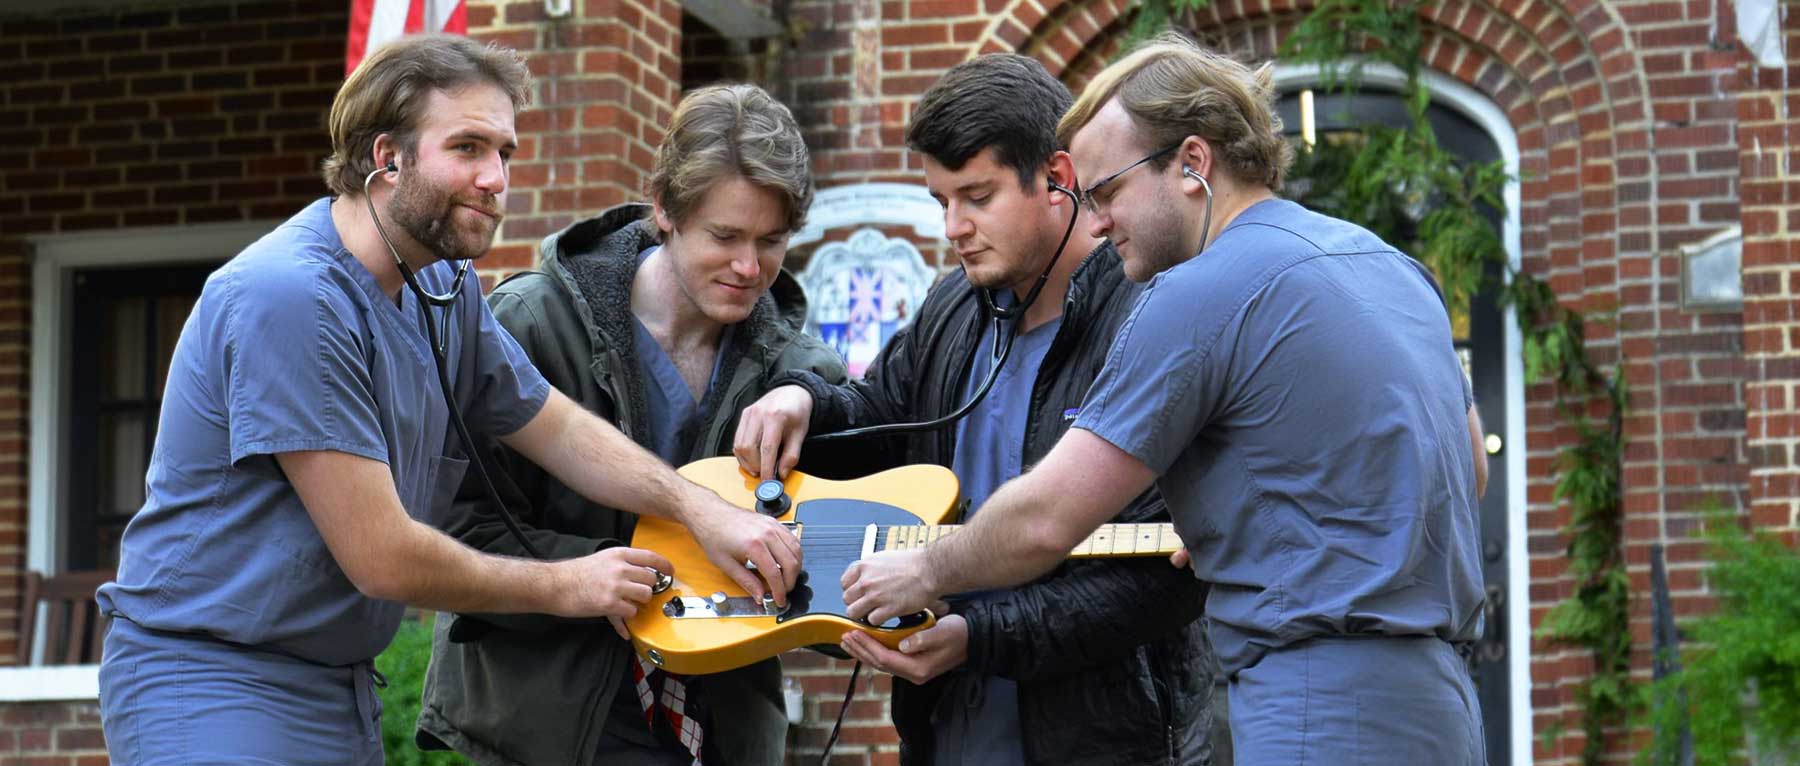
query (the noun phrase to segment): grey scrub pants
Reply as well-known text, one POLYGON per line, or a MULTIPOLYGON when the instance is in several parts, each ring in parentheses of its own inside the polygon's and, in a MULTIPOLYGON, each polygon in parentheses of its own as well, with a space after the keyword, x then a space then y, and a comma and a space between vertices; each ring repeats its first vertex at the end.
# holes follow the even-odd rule
POLYGON ((1434 766, 1481 766, 1486 758, 1478 700, 1463 661, 1451 645, 1435 637, 1377 637, 1312 638, 1268 652, 1259 662, 1236 673, 1230 686, 1230 724, 1236 766, 1370 766, 1394 764, 1430 764, 1434 766))
POLYGON ((150 631, 120 617, 111 622, 100 673, 100 707, 104 732, 113 766, 222 766, 246 764, 256 766, 382 766, 384 759, 380 730, 381 710, 372 663, 338 667, 320 665, 283 654, 197 636, 150 631))

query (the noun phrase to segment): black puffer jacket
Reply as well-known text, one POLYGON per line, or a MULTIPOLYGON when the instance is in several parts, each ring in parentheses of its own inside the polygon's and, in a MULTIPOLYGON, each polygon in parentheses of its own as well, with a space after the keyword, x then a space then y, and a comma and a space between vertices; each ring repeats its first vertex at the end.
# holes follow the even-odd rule
MULTIPOLYGON (((1201 617, 1207 586, 1160 558, 1069 561, 1034 583, 979 599, 959 609, 970 627, 968 670, 1016 680, 1026 756, 1031 764, 1209 764, 1210 699, 1216 663, 1203 636, 1201 617)), ((973 288, 959 269, 935 284, 914 322, 894 335, 860 381, 834 387, 815 375, 794 372, 782 380, 806 386, 815 401, 810 434, 872 424, 928 420, 957 408, 974 353, 989 353, 979 342, 986 316, 973 288)), ((1087 390, 1103 366, 1112 339, 1142 290, 1124 278, 1118 254, 1108 242, 1094 251, 1073 275, 1059 330, 1043 360, 1033 389, 1023 455, 1028 466, 1042 458, 1068 428, 1087 390)), ((931 715, 948 674, 922 686, 894 680, 893 718, 902 739, 902 764, 926 764, 933 750, 931 715)), ((954 427, 868 446, 864 457, 871 469, 909 463, 950 464, 956 447, 954 427)), ((1169 521, 1166 504, 1152 489, 1114 519, 1121 522, 1169 521)))

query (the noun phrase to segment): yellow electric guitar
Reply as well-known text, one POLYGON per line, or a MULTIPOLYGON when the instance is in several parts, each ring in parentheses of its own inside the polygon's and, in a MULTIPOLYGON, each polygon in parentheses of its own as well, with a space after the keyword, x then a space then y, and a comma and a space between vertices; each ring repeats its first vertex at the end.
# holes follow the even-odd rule
MULTIPOLYGON (((796 533, 803 551, 805 571, 785 610, 750 595, 710 564, 703 551, 681 524, 648 516, 639 519, 630 544, 659 552, 675 565, 674 575, 628 623, 636 650, 655 665, 676 673, 703 674, 733 669, 800 647, 836 644, 847 630, 863 630, 893 648, 906 636, 936 624, 929 611, 875 627, 847 618, 839 578, 852 563, 873 552, 921 547, 961 528, 938 524, 954 510, 960 494, 957 480, 948 469, 933 465, 906 466, 850 481, 832 481, 792 471, 784 482, 762 482, 741 472, 731 456, 696 461, 680 469, 681 475, 718 493, 729 502, 778 517, 796 533)), ((1070 554, 1074 557, 1169 555, 1183 545, 1169 524, 1105 525, 1070 554)))

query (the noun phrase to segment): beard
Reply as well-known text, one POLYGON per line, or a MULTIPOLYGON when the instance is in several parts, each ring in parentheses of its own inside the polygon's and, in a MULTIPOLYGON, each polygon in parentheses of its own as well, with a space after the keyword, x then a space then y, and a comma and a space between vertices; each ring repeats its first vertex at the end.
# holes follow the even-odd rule
POLYGON ((490 194, 476 200, 461 201, 417 175, 410 164, 402 169, 400 180, 388 204, 388 214, 412 239, 430 252, 445 260, 467 260, 481 257, 490 249, 498 226, 498 217, 478 216, 474 225, 459 225, 455 218, 458 204, 467 204, 486 211, 498 212, 497 200, 490 194))
MULTIPOLYGON (((1050 268, 1063 232, 1059 229, 1052 233, 1045 231, 1032 231, 1020 241, 1009 242, 1005 252, 995 246, 984 255, 988 263, 974 269, 964 268, 964 272, 970 283, 977 287, 990 290, 1029 289, 1046 269, 1050 268)), ((1084 253, 1075 257, 1085 257, 1084 253)))
POLYGON ((1187 250, 1183 240, 1191 225, 1183 210, 1161 195, 1153 198, 1154 213, 1143 218, 1138 231, 1129 238, 1130 252, 1123 260, 1123 269, 1128 279, 1141 283, 1193 257, 1195 253, 1187 250))

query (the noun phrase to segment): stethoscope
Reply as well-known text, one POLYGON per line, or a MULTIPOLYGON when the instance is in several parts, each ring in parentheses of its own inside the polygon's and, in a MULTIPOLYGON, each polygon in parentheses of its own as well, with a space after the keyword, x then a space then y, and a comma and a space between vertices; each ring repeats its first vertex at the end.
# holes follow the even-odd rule
POLYGON ((1071 215, 1058 247, 1049 262, 1025 297, 1014 305, 1003 307, 996 305, 994 291, 988 288, 976 287, 976 294, 993 328, 989 371, 975 394, 964 404, 948 414, 927 421, 874 425, 809 436, 807 440, 822 442, 889 434, 923 432, 943 428, 967 416, 989 393, 1011 352, 1019 330, 1020 319, 1036 300, 1064 251, 1079 217, 1079 199, 1076 192, 1052 180, 1048 181, 1049 190, 1063 194, 1071 201, 1071 215), (1010 323, 1003 329, 1002 323, 1010 323))
POLYGON ((415 295, 433 354, 440 388, 449 416, 470 463, 481 479, 488 503, 497 510, 503 523, 510 534, 533 559, 544 559, 542 555, 526 536, 517 519, 501 499, 488 471, 482 454, 477 448, 459 411, 448 371, 447 348, 452 308, 460 294, 472 259, 462 259, 448 293, 434 294, 425 290, 386 234, 368 190, 374 178, 383 172, 398 172, 397 165, 390 159, 385 166, 376 169, 365 177, 364 198, 372 221, 380 237, 389 250, 405 282, 415 295), (434 306, 442 308, 441 318, 435 323, 430 309, 434 306))

